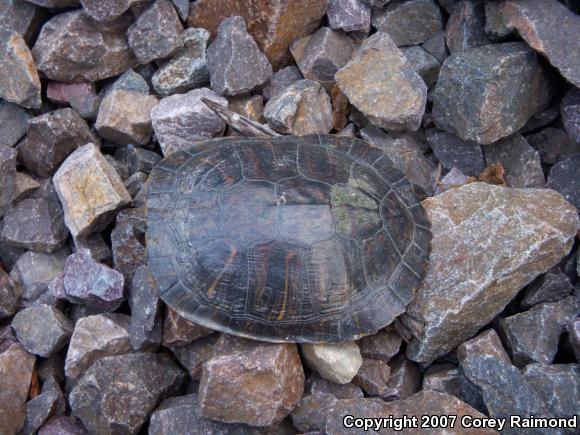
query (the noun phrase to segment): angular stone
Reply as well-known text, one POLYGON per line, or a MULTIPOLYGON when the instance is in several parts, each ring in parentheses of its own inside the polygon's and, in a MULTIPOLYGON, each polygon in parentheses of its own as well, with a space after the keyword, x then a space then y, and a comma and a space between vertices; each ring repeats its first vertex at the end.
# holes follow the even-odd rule
POLYGON ((551 364, 557 352, 560 335, 566 330, 567 325, 580 311, 580 298, 571 296, 558 302, 541 304, 535 306, 528 310, 503 319, 499 321, 499 331, 515 365, 521 368, 528 364, 538 362, 544 364, 551 364))
POLYGON ((256 434, 255 430, 242 424, 229 424, 211 420, 200 415, 198 409, 198 394, 191 394, 189 395, 166 399, 151 415, 148 432, 149 435, 168 435, 177 434, 200 435, 212 434, 229 435, 243 435, 256 434))
POLYGON ((456 4, 446 26, 446 40, 448 49, 452 54, 466 51, 473 48, 485 45, 491 43, 485 32, 485 21, 484 4, 480 2, 472 0, 463 0, 456 4))
POLYGON ((346 399, 363 398, 364 394, 360 387, 352 383, 340 384, 321 378, 316 372, 312 372, 306 383, 306 390, 308 394, 317 395, 331 395, 339 399, 346 399))
POLYGON ((538 278, 527 287, 521 302, 522 307, 526 309, 541 303, 556 302, 565 298, 572 292, 573 287, 568 278, 565 274, 558 271, 550 271, 538 278))
POLYGON ((31 353, 44 357, 49 357, 62 349, 69 342, 73 329, 73 324, 62 312, 53 307, 46 305, 40 305, 33 307, 27 308, 17 313, 12 321, 11 325, 17 336, 19 342, 31 353))
POLYGON ((202 365, 212 357, 214 353, 214 346, 219 337, 219 334, 212 334, 206 337, 200 338, 184 346, 173 346, 170 348, 173 353, 182 366, 187 369, 191 377, 194 381, 198 381, 201 379, 202 371, 202 365))
POLYGON ((116 171, 106 160, 94 144, 90 143, 79 148, 66 159, 53 177, 53 181, 55 189, 63 206, 66 224, 73 237, 80 238, 102 229, 111 221, 114 212, 130 203, 131 199, 116 171))
POLYGON ((569 342, 571 346, 577 361, 580 361, 580 318, 576 318, 575 320, 571 321, 568 325, 569 338, 569 342))
POLYGON ((545 106, 549 97, 550 89, 535 53, 522 43, 503 43, 476 48, 449 56, 444 62, 435 88, 433 111, 434 121, 439 128, 455 134, 465 140, 473 140, 483 144, 489 144, 509 135, 523 127, 530 117, 545 106))
POLYGON ((162 335, 160 310, 161 308, 158 290, 152 279, 146 266, 142 266, 138 268, 133 276, 129 292, 129 303, 131 310, 131 315, 129 333, 130 343, 134 350, 142 350, 148 348, 155 348, 161 343, 162 335))
POLYGON ((36 357, 26 351, 22 345, 16 342, 10 341, 4 343, 0 340, 0 379, 0 408, 2 411, 0 414, 0 433, 15 434, 21 429, 24 423, 26 415, 26 410, 25 403, 28 396, 33 374, 36 357))
MULTIPOLYGON (((421 391, 404 400, 400 400, 386 403, 378 399, 354 399, 338 401, 327 417, 325 433, 329 435, 335 435, 352 433, 352 429, 346 429, 344 425, 344 415, 361 416, 368 418, 384 418, 388 416, 396 420, 416 416, 420 423, 423 416, 447 416, 452 415, 457 417, 457 421, 460 422, 463 416, 469 416, 473 419, 485 418, 485 416, 457 398, 447 394, 434 391, 421 391)), ((490 435, 498 433, 491 429, 479 429, 465 428, 459 423, 456 423, 453 429, 445 429, 435 428, 416 430, 418 429, 403 429, 403 433, 439 434, 444 432, 465 435, 469 434, 490 435)), ((393 429, 381 430, 381 433, 401 433, 393 429)))
POLYGON ((68 231, 64 223, 62 206, 57 202, 44 199, 29 198, 20 202, 6 212, 0 232, 0 241, 12 246, 41 252, 50 253, 62 247, 67 239, 68 231))
POLYGON ((79 0, 25 0, 31 3, 35 4, 44 8, 57 8, 74 7, 79 6, 79 0))
POLYGON ((75 247, 75 251, 78 251, 82 249, 88 249, 91 255, 96 261, 101 262, 107 264, 111 264, 112 257, 111 250, 101 234, 97 233, 85 239, 73 239, 75 247))
POLYGON ((154 166, 162 159, 156 152, 144 148, 131 146, 131 145, 117 149, 115 153, 114 157, 127 166, 130 174, 134 174, 140 172, 147 174, 149 174, 154 166))
POLYGON ((398 136, 388 135, 383 131, 375 127, 366 127, 360 131, 361 137, 375 146, 381 149, 390 159, 395 168, 399 170, 405 174, 409 181, 420 188, 421 192, 417 192, 422 198, 432 195, 434 191, 436 170, 435 164, 424 156, 424 149, 421 143, 414 137, 406 134, 398 136))
MULTIPOLYGON (((56 391, 46 391, 28 401, 26 405, 27 411, 27 415, 23 431, 25 433, 37 433, 37 431, 47 419, 56 413, 59 402, 59 393, 56 391)), ((60 390, 60 395, 62 398, 62 393, 60 390)))
POLYGON ((451 364, 434 364, 424 374, 422 390, 432 390, 452 395, 463 401, 479 411, 483 413, 487 412, 481 392, 464 374, 461 369, 451 364))
POLYGON ((260 95, 242 95, 244 96, 230 97, 229 102, 228 109, 249 119, 260 123, 264 122, 263 112, 264 110, 264 106, 263 97, 260 95))
POLYGON ((532 116, 524 126, 518 131, 522 134, 528 134, 549 125, 559 117, 559 109, 555 106, 551 106, 538 112, 532 116))
POLYGON ((149 85, 143 76, 137 73, 133 69, 129 69, 121 75, 109 86, 104 91, 105 97, 116 91, 128 91, 147 95, 150 91, 149 85))
POLYGON ((390 130, 418 130, 425 109, 427 88, 420 76, 415 72, 412 66, 387 33, 377 32, 365 41, 348 64, 337 72, 335 77, 338 85, 342 91, 349 99, 352 105, 362 112, 374 125, 390 130))
POLYGON ((174 310, 167 306, 166 314, 163 323, 163 345, 167 347, 173 346, 177 347, 187 345, 200 338, 208 336, 214 332, 212 330, 196 324, 188 320, 181 316, 174 310))
POLYGON ((113 311, 121 304, 124 298, 124 280, 122 274, 111 268, 94 260, 89 251, 85 249, 82 249, 67 258, 64 269, 64 287, 66 299, 74 303, 80 303, 89 305, 105 311, 113 311))
POLYGON ((274 97, 283 91, 286 87, 303 78, 303 77, 300 71, 296 66, 292 65, 284 68, 274 73, 272 77, 266 83, 262 88, 262 96, 266 101, 274 97))
POLYGON ((426 138, 428 143, 438 160, 442 163, 444 168, 448 169, 457 168, 467 175, 474 176, 478 176, 485 167, 484 157, 481 145, 476 142, 462 139, 450 133, 433 128, 426 130, 426 138))
POLYGON ((312 343, 305 343, 300 346, 301 352, 307 366, 319 373, 322 378, 341 384, 345 384, 350 382, 355 376, 362 364, 363 360, 358 345, 354 342, 347 342, 343 343, 322 343, 318 344, 312 343))
POLYGON ((80 0, 81 5, 88 15, 97 21, 106 22, 112 21, 118 18, 134 4, 141 2, 143 0, 80 0))
POLYGON ((312 33, 319 27, 320 20, 326 14, 328 0, 278 0, 254 2, 242 2, 235 0, 201 0, 191 4, 190 13, 188 24, 193 27, 201 27, 209 30, 215 37, 219 25, 226 17, 241 16, 246 20, 249 33, 255 40, 275 69, 285 65, 291 56, 288 50, 289 45, 297 39, 312 33))
POLYGON ((5 147, 13 147, 26 133, 28 126, 28 120, 30 116, 24 109, 17 105, 3 100, 0 100, 0 146, 5 147))
POLYGON ((129 332, 130 318, 126 314, 102 314, 83 317, 76 322, 66 356, 65 373, 68 378, 75 379, 85 372, 96 360, 104 357, 129 353, 131 349, 129 338, 129 332))
POLYGON ((580 91, 576 88, 572 88, 565 96, 562 100, 560 108, 560 111, 563 123, 567 133, 576 143, 580 143, 580 91))
POLYGON ((151 112, 152 125, 164 155, 192 146, 200 140, 222 135, 226 124, 210 109, 200 99, 206 98, 227 108, 227 100, 209 89, 203 88, 193 90, 184 94, 175 95, 161 99, 159 104, 151 112))
POLYGON ((364 4, 366 4, 370 6, 371 8, 376 9, 384 7, 390 0, 359 0, 364 4))
POLYGON ((549 164, 555 164, 562 160, 564 160, 573 155, 580 153, 580 143, 577 143, 568 136, 564 130, 552 127, 548 127, 538 132, 527 136, 527 142, 539 151, 542 163, 549 164))
POLYGON ((525 378, 540 395, 553 415, 560 418, 568 418, 580 415, 580 365, 576 364, 556 364, 552 365, 536 364, 530 364, 522 371, 525 378))
POLYGON ((9 208, 14 198, 16 186, 16 160, 17 154, 14 149, 4 146, 0 146, 0 185, 3 187, 0 190, 0 217, 2 217, 9 208))
POLYGON ((157 0, 144 11, 127 31, 128 39, 128 43, 141 64, 145 64, 155 60, 165 58, 171 55, 178 47, 179 38, 183 30, 183 26, 172 3, 168 0, 157 0))
POLYGON ((371 23, 371 7, 360 0, 330 0, 327 12, 330 28, 337 30, 342 30, 346 32, 359 31, 369 32, 371 23))
POLYGON ((380 32, 387 32, 397 46, 414 45, 423 43, 442 30, 442 18, 440 9, 436 3, 432 0, 410 0, 405 2, 392 2, 383 9, 373 11, 372 18, 372 25, 380 32))
POLYGON ((263 343, 222 335, 213 357, 203 365, 203 373, 199 390, 199 410, 201 415, 218 421, 243 423, 253 426, 268 426, 282 421, 298 403, 304 388, 304 374, 299 355, 295 344, 279 344, 263 343))
POLYGON ((516 133, 484 147, 483 147, 486 161, 488 165, 501 163, 506 172, 506 179, 508 187, 522 188, 543 187, 545 183, 544 175, 540 159, 540 153, 530 146, 524 137, 516 133))
POLYGON ((434 57, 441 63, 449 56, 449 52, 446 45, 445 36, 445 32, 441 32, 428 39, 422 46, 426 51, 434 57))
POLYGON ((412 47, 404 47, 400 49, 410 63, 413 68, 421 77, 429 88, 433 86, 436 83, 441 65, 439 61, 420 46, 416 46, 412 47))
POLYGON ((40 187, 40 184, 36 180, 26 173, 22 172, 16 172, 15 182, 14 197, 14 204, 30 196, 34 191, 40 187))
POLYGON ((302 397, 299 404, 294 409, 291 414, 292 422, 297 429, 303 433, 314 431, 323 431, 325 424, 327 415, 336 404, 338 400, 334 395, 328 394, 309 394, 302 397))
POLYGON ((437 187, 434 195, 438 195, 452 188, 456 188, 473 181, 475 177, 469 177, 460 170, 456 168, 452 168, 441 180, 436 183, 437 187))
POLYGON ((93 20, 81 9, 55 15, 45 23, 32 50, 32 55, 38 68, 48 79, 69 82, 76 82, 85 80, 96 81, 115 76, 136 65, 137 61, 127 42, 126 31, 127 23, 123 20, 114 22, 106 25, 93 20))
MULTIPOLYGON (((528 417, 532 415, 536 417, 548 416, 546 405, 538 394, 516 367, 512 365, 496 333, 492 330, 488 330, 478 336, 462 344, 458 349, 458 357, 462 368, 468 379, 481 389, 485 404, 491 417, 502 418, 507 418, 511 415, 517 415, 523 417, 528 417)), ((543 433, 540 431, 530 431, 529 433, 543 433)))
POLYGON ((73 415, 80 419, 90 433, 119 433, 136 434, 162 398, 176 392, 184 382, 185 374, 172 360, 168 355, 148 353, 136 353, 124 355, 111 356, 99 359, 88 369, 72 390, 69 398, 73 415))
POLYGON ((31 53, 22 36, 15 31, 0 27, 0 69, 3 73, 0 77, 0 97, 8 101, 27 108, 40 108, 41 102, 41 86, 39 77, 31 53))
POLYGON ((335 85, 335 73, 341 68, 345 66, 350 59, 354 50, 354 46, 352 40, 342 32, 335 31, 327 27, 322 27, 315 33, 298 40, 291 45, 290 49, 295 60, 304 78, 317 81, 324 86, 328 92, 335 85))
POLYGON ((352 382, 356 385, 360 386, 368 396, 382 396, 388 391, 387 383, 390 379, 391 371, 390 367, 386 362, 374 359, 364 358, 362 364, 352 382))
POLYGON ((132 198, 134 199, 134 204, 136 196, 146 184, 148 177, 147 175, 141 172, 137 172, 132 174, 128 179, 124 181, 124 184, 132 198))
POLYGON ((86 81, 82 82, 70 83, 50 81, 47 87, 47 98, 57 104, 64 105, 70 105, 82 118, 89 119, 95 119, 98 109, 98 99, 95 88, 94 83, 86 81))
POLYGON ((242 17, 228 17, 220 24, 217 37, 207 49, 207 64, 209 71, 212 88, 220 94, 230 96, 248 93, 266 82, 272 75, 272 68, 266 56, 262 53, 254 40, 247 31, 246 24, 242 17))
POLYGON ((407 353, 412 360, 423 362, 432 361, 472 336, 483 326, 490 322, 515 296, 520 289, 556 264, 570 249, 574 235, 578 229, 576 210, 557 193, 540 189, 513 189, 481 183, 471 183, 423 201, 433 234, 430 262, 423 282, 402 319, 416 338, 407 346, 407 353))
POLYGON ((283 134, 302 135, 317 133, 329 133, 333 126, 333 117, 331 99, 322 86, 317 82, 305 79, 296 82, 286 88, 276 96, 270 99, 264 109, 264 116, 272 129, 283 134))
POLYGON ((87 431, 81 423, 76 418, 63 415, 54 417, 47 421, 38 431, 38 435, 86 435, 87 431))
POLYGON ((567 41, 575 41, 580 31, 580 21, 575 13, 556 0, 510 0, 502 3, 502 14, 508 26, 516 29, 522 38, 533 48, 547 57, 551 64, 557 68, 566 79, 577 87, 580 87, 580 47, 576 44, 566 44, 567 41), (566 50, 562 49, 564 43, 566 50))
POLYGON ((16 299, 13 291, 12 284, 9 277, 4 270, 0 268, 0 321, 10 317, 14 314, 15 310, 16 299))
POLYGON ((580 169, 580 154, 575 154, 565 160, 559 162, 552 167, 549 172, 546 187, 557 191, 564 196, 564 198, 577 208, 580 208, 580 179, 578 176, 580 169))
POLYGON ((358 343, 359 343, 361 355, 365 358, 380 360, 387 362, 398 353, 402 342, 401 337, 393 330, 387 328, 373 335, 367 336, 361 339, 358 343))
POLYGON ((408 359, 403 355, 399 355, 390 361, 389 364, 391 371, 391 375, 387 383, 387 388, 381 396, 382 400, 391 401, 402 400, 420 391, 422 382, 422 378, 420 369, 418 365, 408 359))
POLYGON ((22 0, 2 0, 0 3, 0 26, 20 34, 29 44, 35 35, 42 20, 44 15, 42 10, 29 2, 22 0))
POLYGON ((177 55, 160 67, 153 75, 151 80, 153 87, 158 94, 166 96, 177 93, 183 93, 193 89, 207 85, 210 79, 206 57, 206 50, 210 36, 209 30, 199 28, 188 28, 181 34, 180 47, 177 55))

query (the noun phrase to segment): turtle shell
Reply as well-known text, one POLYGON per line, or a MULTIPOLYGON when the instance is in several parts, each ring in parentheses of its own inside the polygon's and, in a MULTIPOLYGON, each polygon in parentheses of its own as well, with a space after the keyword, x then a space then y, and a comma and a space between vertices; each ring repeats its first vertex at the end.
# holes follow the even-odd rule
POLYGON ((277 342, 326 342, 349 341, 374 332, 390 323, 405 310, 422 280, 430 249, 430 227, 416 189, 379 149, 359 140, 329 135, 314 135, 305 137, 249 138, 232 137, 205 141, 187 150, 176 152, 160 162, 151 172, 147 192, 147 256, 149 267, 163 301, 185 318, 212 329, 259 340, 277 342))

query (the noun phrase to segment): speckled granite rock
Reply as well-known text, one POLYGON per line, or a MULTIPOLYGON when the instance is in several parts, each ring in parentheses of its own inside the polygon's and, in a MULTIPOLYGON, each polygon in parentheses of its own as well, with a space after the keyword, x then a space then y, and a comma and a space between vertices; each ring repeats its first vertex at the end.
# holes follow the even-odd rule
POLYGON ((371 7, 360 0, 329 0, 327 14, 330 27, 336 30, 342 30, 346 32, 359 31, 369 31, 371 23, 371 7))
POLYGON ((117 19, 133 5, 143 1, 141 0, 79 0, 83 8, 89 16, 98 21, 105 22, 111 21, 117 19))

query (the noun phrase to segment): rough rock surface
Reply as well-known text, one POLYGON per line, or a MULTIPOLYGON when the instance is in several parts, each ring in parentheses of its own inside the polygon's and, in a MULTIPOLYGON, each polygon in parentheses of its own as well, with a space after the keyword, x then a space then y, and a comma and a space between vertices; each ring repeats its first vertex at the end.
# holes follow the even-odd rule
POLYGON ((11 205, 15 194, 16 184, 16 161, 17 153, 14 149, 4 146, 0 146, 0 185, 2 185, 2 189, 0 189, 0 217, 2 217, 11 205))
POLYGON ((387 362, 398 353, 402 342, 401 337, 393 330, 389 328, 385 328, 376 334, 364 337, 358 342, 361 354, 364 358, 370 358, 380 360, 387 362))
POLYGON ((576 44, 567 44, 562 41, 577 41, 577 36, 580 32, 580 21, 574 13, 564 5, 556 0, 507 0, 502 6, 502 14, 506 22, 507 26, 515 28, 524 40, 533 48, 546 56, 552 65, 556 67, 565 78, 577 87, 580 87, 580 46, 576 44))
POLYGON ((359 110, 375 125, 390 130, 418 130, 425 108, 427 89, 426 85, 387 33, 377 32, 365 41, 348 64, 337 72, 335 77, 339 87, 353 105, 359 110), (365 76, 365 80, 359 79, 365 76))
POLYGON ((230 96, 248 93, 266 82, 272 75, 272 67, 266 56, 262 53, 254 40, 248 33, 244 19, 240 16, 227 18, 220 24, 217 37, 207 49, 207 64, 209 71, 212 88, 220 94, 230 96))
POLYGON ((190 146, 201 140, 223 135, 225 123, 210 109, 200 99, 206 98, 227 108, 227 100, 206 87, 190 91, 184 94, 179 94, 164 98, 160 102, 151 112, 151 117, 153 128, 164 154, 167 155, 173 152, 190 146))
POLYGON ((410 47, 402 47, 401 50, 414 69, 421 77, 430 89, 436 82, 440 71, 441 63, 433 56, 420 46, 414 46, 410 47))
POLYGON ((0 70, 2 73, 0 76, 0 97, 8 101, 27 108, 39 108, 41 104, 41 86, 39 77, 30 51, 25 41, 21 35, 14 30, 10 30, 0 27, 0 70))
POLYGON ((80 116, 85 119, 94 120, 97 115, 100 99, 96 93, 95 87, 93 82, 86 82, 69 83, 50 81, 47 87, 47 98, 52 101, 60 105, 70 105, 70 107, 77 111, 80 116))
POLYGON ((381 396, 382 400, 393 401, 404 399, 420 391, 422 382, 421 371, 418 365, 411 361, 401 354, 390 361, 389 365, 391 369, 391 375, 387 383, 387 389, 381 396))
POLYGON ((55 417, 48 420, 38 431, 38 435, 86 435, 87 431, 81 423, 76 418, 63 415, 55 417))
POLYGON ((104 357, 129 353, 131 349, 129 338, 129 330, 130 319, 128 315, 114 313, 112 314, 101 314, 84 317, 76 322, 67 352, 65 364, 65 373, 68 378, 75 379, 81 375, 97 360, 104 357))
POLYGON ((580 143, 575 142, 565 131, 559 128, 551 127, 547 127, 533 134, 531 134, 526 138, 531 146, 538 150, 542 163, 553 165, 575 154, 580 154, 580 143))
POLYGON ((296 82, 269 100, 264 109, 264 116, 271 128, 280 133, 296 135, 304 135, 316 133, 329 133, 333 126, 333 116, 331 99, 324 89, 319 83, 312 80, 305 79, 296 82))
POLYGON ((131 315, 129 331, 129 337, 131 345, 134 350, 141 350, 149 348, 156 348, 160 343, 162 338, 161 319, 160 313, 161 307, 158 291, 146 266, 140 266, 134 273, 129 291, 129 303, 131 310, 131 315))
POLYGON ((112 219, 112 213, 125 206, 131 202, 131 198, 114 168, 106 160, 94 144, 88 144, 79 148, 66 159, 53 177, 54 187, 63 206, 66 225, 73 236, 78 238, 86 236, 105 227, 112 219))
POLYGON ((329 0, 327 13, 329 24, 332 29, 346 31, 344 32, 360 31, 369 32, 371 23, 371 7, 360 0, 329 0))
POLYGON ((550 89, 535 53, 522 43, 515 42, 483 46, 449 56, 442 65, 440 75, 435 88, 433 110, 434 121, 439 128, 455 134, 465 140, 473 140, 483 144, 489 144, 509 135, 523 127, 530 117, 547 104, 550 93, 550 89))
POLYGON ((481 145, 476 142, 462 139, 450 133, 433 128, 426 130, 426 139, 434 154, 443 165, 447 169, 457 168, 467 175, 472 176, 478 176, 485 167, 484 157, 481 145))
POLYGON ((137 60, 128 44, 126 34, 126 23, 122 20, 105 25, 93 20, 82 10, 76 10, 56 15, 45 23, 32 50, 32 55, 39 70, 48 78, 52 80, 70 82, 86 80, 95 81, 115 76, 136 65, 137 60))
POLYGON ((297 39, 312 33, 317 29, 321 18, 326 14, 328 0, 279 0, 248 2, 241 2, 237 0, 201 0, 191 4, 188 22, 189 26, 206 28, 215 36, 219 25, 225 17, 240 16, 244 18, 248 24, 248 30, 250 34, 256 41, 273 66, 277 69, 286 64, 290 57, 288 46, 297 39))
POLYGON ((19 34, 29 43, 35 35, 43 17, 42 10, 31 3, 23 0, 2 0, 0 3, 0 26, 13 31, 19 34))
POLYGON ((106 22, 112 21, 120 17, 124 13, 133 5, 143 1, 141 0, 79 0, 85 12, 97 21, 106 22))
POLYGON ((470 49, 488 44, 490 41, 485 32, 485 24, 484 7, 483 3, 470 0, 464 0, 457 3, 447 23, 446 30, 446 41, 448 49, 452 53, 462 52, 470 49))
POLYGON ((168 346, 185 346, 198 339, 212 334, 214 331, 191 322, 178 314, 177 312, 169 307, 167 307, 166 313, 163 324, 163 345, 168 346))
POLYGON ((364 358, 362 364, 352 382, 356 385, 360 386, 365 393, 370 396, 380 396, 386 393, 388 388, 386 383, 390 380, 391 370, 389 366, 386 362, 374 359, 364 358))
POLYGON ((298 403, 304 388, 304 375, 296 344, 279 344, 263 343, 222 335, 213 357, 204 364, 202 377, 199 390, 199 410, 201 415, 218 421, 243 423, 254 426, 267 426, 282 421, 298 403))
POLYGON ((214 351, 215 344, 219 337, 219 334, 212 334, 206 337, 199 338, 189 344, 182 346, 171 346, 170 348, 173 353, 182 366, 187 369, 191 377, 194 381, 198 381, 201 379, 202 371, 202 367, 205 362, 212 358, 214 351))
POLYGON ((80 419, 90 433, 121 433, 136 434, 146 421, 150 412, 154 410, 160 400, 177 391, 183 383, 185 374, 168 355, 147 353, 130 354, 105 357, 95 362, 83 375, 70 393, 70 403, 73 415, 80 419))
POLYGON ((423 283, 402 319, 416 337, 407 348, 407 353, 414 361, 429 362, 446 353, 473 335, 499 313, 523 286, 531 282, 533 278, 556 264, 569 250, 579 225, 576 210, 559 195, 548 190, 532 189, 510 189, 482 183, 472 183, 423 201, 431 226, 433 235, 430 262, 423 283))
POLYGON ((15 312, 16 298, 13 291, 12 284, 9 277, 4 270, 0 269, 0 320, 3 320, 12 316, 15 312))
POLYGON ((283 68, 274 73, 270 79, 262 86, 262 96, 266 101, 274 97, 284 90, 288 86, 297 81, 302 79, 303 77, 299 69, 294 65, 283 68))
POLYGON ((553 189, 561 193, 567 201, 573 204, 576 208, 580 208, 580 179, 578 176, 580 169, 580 154, 576 154, 565 160, 559 162, 550 169, 546 186, 548 188, 553 189))
POLYGON ((344 343, 323 343, 319 344, 311 343, 305 343, 300 346, 302 355, 306 363, 309 367, 317 372, 325 379, 341 384, 349 383, 355 376, 362 364, 363 360, 358 345, 353 342, 348 342, 344 343))
POLYGON ((573 288, 568 277, 563 273, 556 270, 552 270, 541 276, 529 285, 526 289, 521 302, 522 308, 529 308, 540 303, 555 302, 562 300, 572 292, 573 288))
POLYGON ((2 100, 0 102, 0 146, 5 147, 12 147, 17 144, 20 139, 25 135, 28 128, 28 120, 30 116, 26 110, 15 104, 2 100))
POLYGON ((145 247, 145 210, 142 208, 131 208, 120 211, 117 217, 115 226, 111 234, 112 255, 114 268, 122 274, 126 283, 131 282, 134 274, 138 267, 145 264, 146 260, 145 247))
POLYGON ((580 90, 576 88, 572 88, 565 96, 562 100, 560 110, 564 126, 568 134, 576 143, 580 143, 580 90))
POLYGON ((27 308, 17 313, 12 322, 11 325, 16 334, 19 342, 31 353, 44 357, 49 357, 62 349, 68 342, 71 336, 73 330, 73 326, 71 322, 62 312, 55 308, 47 305, 40 305, 33 307, 27 308))

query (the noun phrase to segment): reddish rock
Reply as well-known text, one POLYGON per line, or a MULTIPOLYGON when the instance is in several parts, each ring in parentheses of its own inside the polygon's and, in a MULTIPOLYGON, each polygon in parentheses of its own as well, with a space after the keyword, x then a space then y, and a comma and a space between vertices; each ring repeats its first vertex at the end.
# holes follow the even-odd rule
POLYGON ((212 358, 214 352, 215 344, 219 337, 218 333, 209 335, 209 336, 197 339, 191 343, 183 346, 171 346, 170 348, 173 353, 182 366, 186 368, 193 380, 198 381, 201 379, 202 371, 202 367, 205 362, 212 358))
POLYGON ((352 382, 356 385, 360 386, 369 396, 383 396, 388 390, 387 382, 389 381, 391 374, 391 370, 388 364, 383 361, 366 358, 364 358, 362 364, 352 382))
POLYGON ((167 307, 167 309, 163 324, 163 335, 162 344, 167 347, 172 346, 185 346, 198 339, 212 334, 214 331, 211 330, 193 323, 181 316, 171 308, 167 307))
POLYGON ((94 83, 90 82, 82 82, 70 83, 50 81, 47 87, 47 98, 55 103, 62 105, 69 105, 79 113, 82 118, 95 119, 98 108, 98 99, 95 88, 94 83))
POLYGON ((386 328, 376 334, 365 337, 359 341, 359 343, 361 354, 364 358, 368 358, 380 360, 387 362, 398 353, 402 342, 401 337, 392 329, 386 328))
POLYGON ((387 401, 400 400, 416 393, 421 389, 422 381, 422 376, 418 365, 408 359, 404 355, 400 355, 389 362, 391 373, 390 377, 387 383, 387 389, 381 396, 382 399, 387 401))

